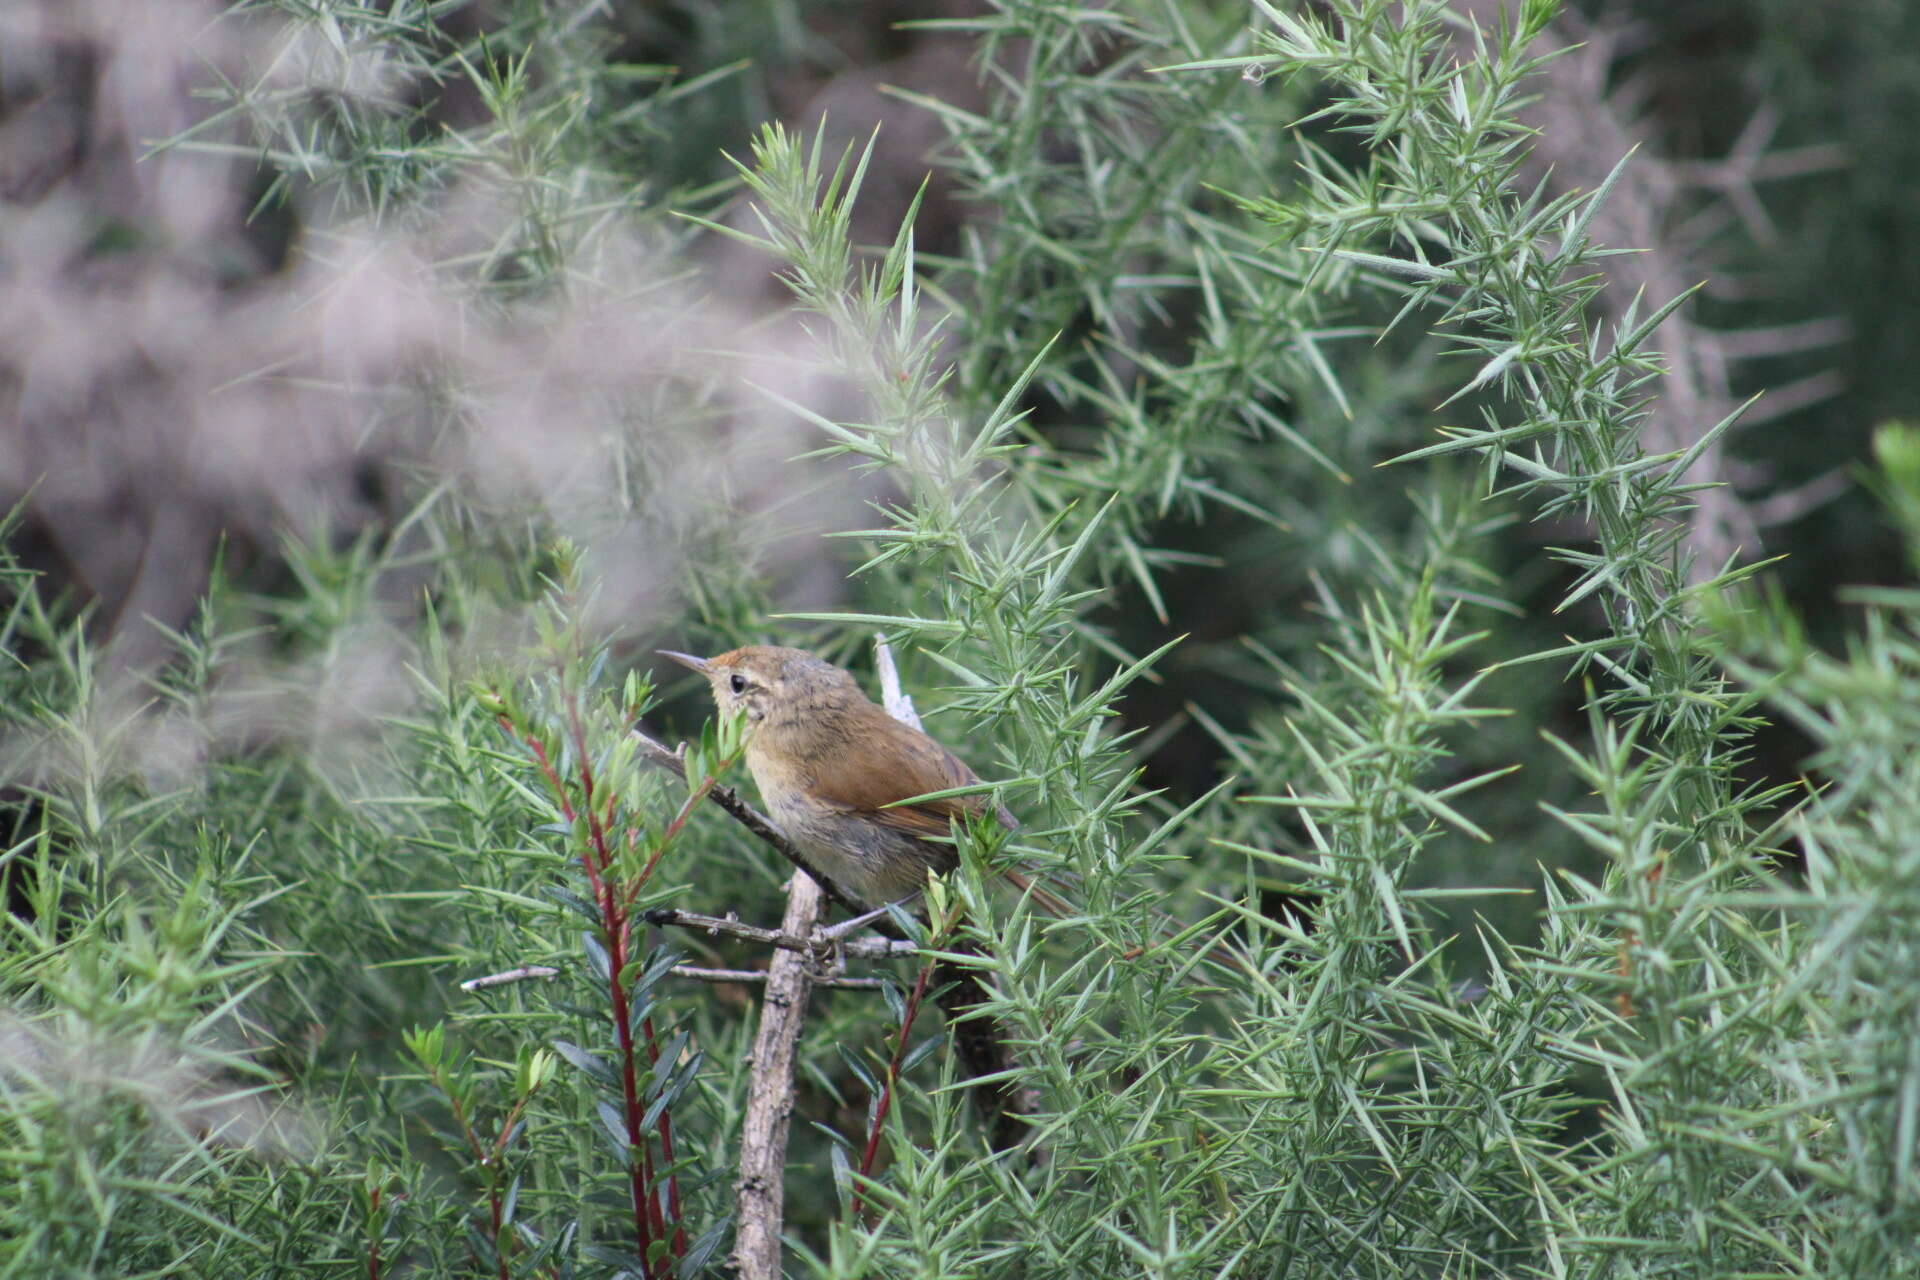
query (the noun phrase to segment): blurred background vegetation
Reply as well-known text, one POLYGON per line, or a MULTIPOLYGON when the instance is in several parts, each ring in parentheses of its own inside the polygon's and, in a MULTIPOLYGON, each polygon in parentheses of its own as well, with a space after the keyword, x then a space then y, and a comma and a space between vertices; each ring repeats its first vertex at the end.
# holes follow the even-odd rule
MULTIPOLYGON (((1450 811, 1402 848, 1395 890, 1506 890, 1419 899, 1438 993, 1503 990, 1506 948, 1544 947, 1589 977, 1627 959, 1554 933, 1547 886, 1614 882, 1621 851, 1560 816, 1616 795, 1595 772, 1556 767, 1542 734, 1603 759, 1616 669, 1507 661, 1630 632, 1562 551, 1593 541, 1589 510, 1541 507, 1466 454, 1381 466, 1509 403, 1499 378, 1455 399, 1474 367, 1376 277, 1312 266, 1309 213, 1337 174, 1379 179, 1377 155, 1314 75, 1154 70, 1253 54, 1261 9, 1223 2, 555 4, 523 0, 30 3, 0 13, 0 487, 8 525, 1 812, 9 933, 0 1046, 14 1061, 2 1155, 24 1173, 1 1225, 18 1274, 367 1274, 370 1249, 419 1274, 549 1273, 612 1212, 565 1172, 608 1168, 583 1096, 530 1138, 528 1198, 575 1224, 507 1255, 473 1231, 480 1176, 452 1134, 460 1089, 424 1066, 403 1033, 446 1021, 504 1100, 539 1073, 527 1045, 591 1034, 591 1000, 517 986, 477 1001, 458 981, 523 963, 579 964, 578 931, 533 884, 564 881, 569 860, 519 747, 472 703, 470 679, 541 709, 546 677, 616 690, 630 669, 669 682, 634 696, 661 735, 698 738, 707 705, 647 652, 804 643, 864 671, 873 615, 887 617, 935 729, 988 778, 1043 778, 1051 750, 1023 679, 1070 698, 1175 640, 1148 675, 1099 698, 1107 736, 1078 773, 1006 797, 1101 904, 1091 931, 1116 936, 1144 893, 1197 920, 1222 896, 1309 936, 1277 971, 1313 973, 1347 938, 1311 940, 1330 888, 1232 847, 1312 860, 1322 836, 1285 801, 1313 788, 1313 706, 1362 724, 1375 689, 1351 672, 1394 609, 1462 607, 1472 645, 1406 671, 1457 688, 1489 713, 1406 749, 1450 811), (844 227, 809 226, 800 184, 746 195, 740 174, 772 121, 834 160, 872 146, 844 227), (965 505, 966 477, 883 442, 936 420, 991 425, 1007 498, 965 505), (831 258, 848 237, 875 261, 910 218, 920 317, 881 340, 897 294, 861 313, 831 258), (972 522, 1037 539, 995 595, 954 568, 972 522), (1134 846, 1178 812, 1177 834, 1103 890, 1099 848, 1134 846), (1020 594, 1078 538, 1070 605, 1020 594), (87 1107, 55 1085, 99 1076, 87 1107)), ((1512 189, 1591 193, 1633 152, 1591 225, 1609 286, 1588 308, 1596 328, 1705 286, 1653 339, 1671 367, 1642 426, 1647 450, 1692 454, 1696 509, 1674 519, 1684 581, 1762 562, 1776 630, 1729 621, 1716 661, 1741 689, 1879 644, 1858 589, 1914 584, 1893 422, 1920 417, 1914 174, 1920 14, 1898 1, 1541 4, 1543 65, 1518 116, 1537 132, 1512 189), (1723 437, 1706 430, 1760 395, 1723 437)), ((900 1224, 864 1236, 829 1177, 835 1143, 860 1132, 890 1019, 862 996, 829 994, 803 1066, 802 1117, 842 1134, 796 1133, 795 1264, 830 1273, 1041 1274, 1280 1274, 1351 1262, 1366 1274, 1502 1274, 1606 1236, 1569 1186, 1465 1177, 1487 1217, 1539 1215, 1517 1241, 1367 1217, 1359 1263, 1224 1211, 1249 1242, 1141 1258, 1142 1201, 1095 1247, 1066 1231, 1023 1261, 953 1201, 942 1252, 900 1224)), ((1808 800, 1802 775, 1848 757, 1814 690, 1760 713, 1743 703, 1707 767, 1751 804, 1746 854, 1799 893, 1818 842, 1768 829, 1808 800)), ((721 1229, 751 996, 723 987, 670 997, 708 1071, 682 1098, 692 1216, 721 1229)), ((695 822, 658 900, 773 922, 783 870, 714 821, 695 822)), ((1624 1107, 1598 1058, 1529 1074, 1523 1138, 1604 1161, 1624 1107)), ((1109 1026, 1219 1026, 1159 988, 1117 993, 1109 1026)), ((1908 1167, 1870 1195, 1890 1240, 1920 1204, 1908 1167)), ((909 1115, 923 1147, 956 1133, 952 1097, 931 1093, 909 1115)), ((1338 1178, 1399 1152, 1355 1118, 1338 1178)), ((1768 1166, 1806 1213, 1819 1156, 1768 1166)), ((1501 3, 1461 0, 1449 38, 1498 27, 1501 3)), ((1714 1274, 1704 1244, 1683 1259, 1650 1249, 1645 1274, 1714 1274)), ((663 781, 635 773, 625 803, 672 812, 663 781)), ((1910 668, 1887 689, 1821 688, 1911 706, 1910 668)), ((1122 1176, 1060 1153, 1059 1184, 1122 1176)), ((1339 30, 1348 5, 1274 4, 1339 30)), ((1249 1157, 1216 1192, 1245 1198, 1261 1164, 1249 1157)), ((1893 711, 1874 768, 1904 768, 1893 711)), ((1379 1106, 1405 1084, 1382 1050, 1379 1106)), ((901 1149, 898 1177, 941 1181, 901 1149)), ((758 960, 682 939, 701 959, 758 960)))
MULTIPOLYGON (((7 505, 25 504, 13 549, 50 590, 91 606, 94 641, 113 640, 137 669, 165 649, 150 622, 185 627, 215 566, 242 591, 298 595, 281 543, 288 530, 335 545, 389 538, 418 491, 419 435, 306 397, 268 434, 214 415, 193 396, 284 353, 153 350, 155 334, 222 336, 310 286, 301 269, 351 219, 385 208, 405 227, 453 187, 523 204, 529 222, 449 260, 495 293, 546 287, 560 250, 539 243, 541 217, 629 217, 706 283, 690 287, 770 324, 782 297, 764 260, 661 227, 658 213, 726 208, 729 165, 762 120, 820 123, 838 143, 881 129, 855 235, 882 244, 924 179, 929 185, 914 227, 923 256, 957 252, 974 226, 1009 214, 942 142, 939 114, 914 95, 976 111, 993 90, 977 71, 987 10, 800 3, 555 12, 504 4, 288 9, 316 35, 245 102, 257 139, 203 101, 224 73, 205 36, 244 62, 252 29, 192 6, 156 6, 130 26, 114 6, 24 6, 10 20, 3 178, 20 318, 9 366, 7 505), (175 41, 173 65, 135 72, 113 41, 156 36, 175 41), (166 143, 211 132, 222 139, 211 155, 166 143)), ((1552 106, 1607 118, 1610 129, 1547 136, 1544 151, 1568 186, 1595 186, 1624 145, 1638 145, 1649 207, 1621 213, 1655 282, 1705 283, 1690 336, 1715 406, 1766 393, 1729 438, 1720 471, 1736 518, 1706 552, 1782 558, 1774 575, 1827 644, 1846 634, 1839 587, 1905 580, 1900 538, 1860 476, 1877 426, 1912 414, 1913 262, 1903 154, 1916 84, 1908 6, 1839 4, 1573 5, 1561 25, 1585 50, 1548 70, 1552 106)), ((1253 704, 1232 695, 1245 637, 1312 635, 1310 576, 1362 574, 1354 529, 1389 542, 1409 518, 1402 473, 1366 474, 1425 428, 1432 386, 1412 346, 1398 347, 1357 376, 1376 413, 1306 403, 1300 415, 1341 414, 1311 436, 1345 478, 1328 490, 1268 486, 1290 529, 1228 508, 1162 522, 1153 543, 1210 559, 1161 582, 1159 603, 1120 581, 1100 620, 1132 648, 1178 632, 1193 636, 1153 686, 1133 692, 1130 718, 1163 729, 1145 760, 1153 782, 1195 796, 1217 779, 1222 758, 1184 708, 1195 702, 1238 731, 1253 704)), ((1557 591, 1539 527, 1520 522, 1488 547, 1507 594, 1531 618, 1557 591)), ((812 603, 836 596, 835 544, 802 540, 768 554, 798 562, 812 603)), ((1045 386, 1031 407, 1040 428, 1072 448, 1088 443, 1071 395, 1045 386)), ((1512 692, 1543 699, 1522 724, 1577 722, 1578 690, 1524 680, 1512 692)), ((1756 769, 1790 778, 1805 744, 1780 729, 1762 736, 1756 769)), ((969 377, 1003 374, 990 334, 955 336, 969 377)), ((1153 316, 1153 342, 1177 351, 1200 319, 1190 311, 1153 316)), ((1054 301, 1065 347, 1088 340, 1094 320, 1054 301)), ((1230 9, 1181 6, 1183 19, 1223 32, 1240 20, 1230 9)), ((669 604, 650 601, 631 625, 677 635, 669 604)), ((1124 42, 1123 17, 1087 39, 1099 59, 1124 42)), ((783 461, 749 445, 783 491, 803 488, 783 461)), ((861 522, 807 511, 793 528, 861 522)), ((235 16, 265 22, 277 7, 243 4, 235 16)), ((351 355, 399 366, 418 351, 351 355)), ((1237 114, 1254 105, 1252 88, 1222 99, 1237 114)), ((382 336, 431 346, 435 336, 402 330, 382 336)), ((1073 211, 1039 206, 1026 215, 1064 221, 1073 211)))

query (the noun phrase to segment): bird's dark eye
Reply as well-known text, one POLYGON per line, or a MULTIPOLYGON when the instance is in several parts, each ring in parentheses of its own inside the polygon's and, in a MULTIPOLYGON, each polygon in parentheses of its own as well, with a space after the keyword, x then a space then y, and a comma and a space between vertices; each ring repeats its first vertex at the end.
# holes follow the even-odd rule
POLYGON ((748 685, 748 680, 741 674, 735 673, 730 676, 730 688, 735 695, 743 694, 748 685))

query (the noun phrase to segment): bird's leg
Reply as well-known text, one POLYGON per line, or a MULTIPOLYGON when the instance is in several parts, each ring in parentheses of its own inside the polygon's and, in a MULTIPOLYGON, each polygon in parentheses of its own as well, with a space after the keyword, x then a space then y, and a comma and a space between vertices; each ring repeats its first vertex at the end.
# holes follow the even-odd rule
POLYGON ((808 938, 813 966, 818 974, 826 978, 838 977, 846 972, 846 948, 843 934, 837 930, 831 930, 816 924, 808 938))
MULTIPOLYGON (((829 971, 836 975, 843 971, 846 939, 854 933, 891 913, 894 908, 911 902, 920 895, 915 893, 897 901, 856 916, 835 926, 814 929, 811 940, 818 951, 831 951, 831 959, 828 963, 829 971)), ((911 943, 900 944, 912 948, 911 943)))
POLYGON ((874 921, 889 914, 891 904, 867 912, 834 926, 816 929, 815 937, 823 941, 837 941, 843 939, 874 921))
POLYGON ((834 926, 816 931, 815 937, 828 940, 840 940, 881 918, 889 915, 896 908, 904 908, 918 900, 922 894, 917 891, 900 899, 864 913, 834 926))

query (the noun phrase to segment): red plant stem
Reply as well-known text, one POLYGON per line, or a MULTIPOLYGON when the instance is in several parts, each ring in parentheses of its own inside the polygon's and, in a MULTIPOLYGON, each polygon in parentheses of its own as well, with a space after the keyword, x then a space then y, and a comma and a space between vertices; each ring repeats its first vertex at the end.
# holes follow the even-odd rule
MULTIPOLYGON (((587 845, 579 857, 599 909, 609 957, 609 993, 620 1052, 624 1128, 631 1160, 629 1178, 637 1246, 646 1280, 652 1280, 652 1264, 647 1255, 651 1242, 665 1237, 671 1225, 673 1255, 684 1258, 686 1246, 677 1173, 672 1171, 674 1145, 670 1112, 663 1107, 656 1123, 662 1165, 668 1167, 665 1210, 654 1193, 655 1165, 640 1124, 643 1117, 629 999, 623 983, 630 943, 631 908, 667 849, 718 780, 711 774, 696 785, 663 831, 645 865, 616 893, 613 852, 607 834, 617 826, 617 797, 609 792, 602 808, 595 803, 595 787, 577 695, 567 698, 568 730, 576 757, 581 798, 578 813, 586 817, 587 845)), ((572 825, 578 818, 565 786, 540 740, 521 734, 553 792, 564 819, 572 825)), ((649 1067, 658 1067, 659 1046, 652 1018, 642 1020, 649 1067)), ((494 1233, 497 1247, 500 1228, 496 1193, 494 1233)), ((916 1005, 927 981, 924 973, 914 995, 916 1005)), ((638 830, 629 830, 628 847, 637 842, 638 830)), ((513 733, 511 719, 501 715, 500 723, 513 733)))
MULTIPOLYGON (((669 1169, 667 1184, 667 1213, 674 1225, 673 1249, 676 1257, 685 1257, 686 1245, 677 1175, 671 1168, 674 1161, 674 1149, 670 1108, 663 1107, 657 1121, 662 1161, 669 1169)), ((694 788, 663 832, 651 856, 637 877, 628 895, 628 904, 632 902, 651 875, 667 847, 682 829, 694 810, 713 788, 717 780, 710 775, 694 788)), ((657 1066, 659 1057, 658 1042, 652 1019, 642 1020, 650 1066, 657 1066)))
POLYGON ((592 801, 593 782, 590 767, 583 761, 580 772, 585 793, 582 807, 587 819, 589 845, 598 869, 602 876, 610 876, 612 872, 612 855, 606 839, 607 827, 595 810, 592 801))
MULTIPOLYGON (((657 1122, 663 1161, 669 1168, 667 1185, 668 1201, 668 1215, 674 1222, 674 1250, 677 1257, 685 1257, 686 1246, 676 1172, 671 1171, 674 1155, 670 1108, 662 1107, 657 1122)), ((657 1039, 651 1017, 642 1020, 651 1064, 657 1064, 659 1055, 657 1039)))
POLYGON ((621 1057, 621 1079, 625 1133, 630 1155, 629 1179, 638 1255, 646 1265, 645 1275, 652 1276, 648 1250, 655 1236, 651 1188, 651 1170, 639 1122, 642 1117, 628 999, 622 980, 626 961, 627 929, 610 884, 602 879, 597 885, 603 924, 609 943, 609 993, 621 1057))
POLYGON ((665 1218, 660 1211, 658 1197, 655 1193, 657 1177, 652 1150, 643 1143, 636 1153, 642 1169, 646 1192, 645 1211, 655 1240, 666 1236, 665 1218))
MULTIPOLYGON (((506 1138, 517 1118, 524 1102, 518 1102, 510 1109, 490 1152, 469 1121, 455 1093, 447 1083, 443 1074, 437 1069, 430 1075, 433 1082, 447 1098, 451 1111, 465 1141, 482 1169, 486 1171, 488 1183, 490 1234, 496 1251, 497 1274, 500 1280, 511 1280, 502 1240, 503 1210, 499 1189, 499 1175, 506 1138)), ((370 1258, 370 1266, 378 1260, 370 1258)))
MULTIPOLYGON (((560 807, 565 820, 571 824, 575 816, 565 788, 551 763, 543 745, 539 740, 531 735, 520 735, 532 752, 560 807)), ((498 717, 499 723, 510 733, 517 732, 511 720, 503 715, 498 717)))
MULTIPOLYGON (((655 1239, 666 1239, 669 1216, 662 1210, 657 1192, 658 1186, 657 1173, 652 1151, 642 1140, 638 1153, 643 1166, 648 1194, 646 1208, 655 1239)), ((642 1022, 642 1038, 648 1053, 649 1065, 658 1060, 658 1048, 650 1016, 642 1022)), ((662 1163, 671 1163, 671 1150, 667 1149, 662 1151, 662 1163)), ((639 1079, 639 1070, 636 1062, 634 1070, 635 1078, 639 1079)), ((629 1116, 629 1126, 637 1122, 629 1116)))
POLYGON ((500 1126, 499 1132, 493 1144, 493 1158, 497 1161, 503 1160, 508 1138, 528 1099, 522 1098, 514 1103, 507 1113, 500 1126))
POLYGON ((498 1280, 511 1280, 502 1237, 503 1225, 502 1218, 503 1212, 496 1171, 490 1169, 489 1193, 491 1236, 495 1250, 498 1280))
POLYGON ((488 1169, 491 1180, 489 1190, 492 1213, 492 1233, 499 1266, 499 1280, 511 1280, 507 1256, 507 1240, 503 1238, 504 1229, 502 1201, 499 1192, 499 1180, 503 1173, 506 1145, 514 1126, 518 1121, 527 1099, 523 1098, 514 1103, 501 1122, 490 1157, 483 1155, 482 1162, 488 1169))
POLYGON ((383 1189, 374 1186, 370 1193, 370 1238, 367 1275, 369 1280, 380 1280, 380 1240, 379 1212, 383 1189))
MULTIPOLYGON (((930 960, 922 966, 906 1005, 898 1041, 890 1060, 887 1076, 877 1104, 858 1172, 862 1179, 870 1176, 888 1114, 912 1027, 934 966, 930 960)), ((851 1202, 852 1215, 857 1219, 862 1209, 861 1191, 856 1183, 851 1202)))
MULTIPOLYGON (((623 980, 627 957, 628 929, 626 913, 611 884, 612 858, 605 835, 612 818, 612 795, 605 822, 595 804, 594 781, 576 695, 567 699, 569 725, 582 793, 581 810, 586 817, 588 845, 580 858, 596 898, 609 951, 609 995, 621 1059, 621 1082, 625 1135, 629 1152, 629 1184, 637 1252, 646 1280, 653 1278, 650 1246, 663 1232, 652 1193, 652 1165, 640 1126, 642 1115, 628 999, 623 980)), ((535 752, 559 794, 563 812, 574 821, 562 786, 536 743, 535 752)))
POLYGON ((586 741, 584 725, 581 717, 578 691, 569 689, 566 696, 569 730, 576 755, 579 761, 579 771, 583 786, 583 807, 591 814, 593 807, 593 780, 590 761, 586 753, 586 741))

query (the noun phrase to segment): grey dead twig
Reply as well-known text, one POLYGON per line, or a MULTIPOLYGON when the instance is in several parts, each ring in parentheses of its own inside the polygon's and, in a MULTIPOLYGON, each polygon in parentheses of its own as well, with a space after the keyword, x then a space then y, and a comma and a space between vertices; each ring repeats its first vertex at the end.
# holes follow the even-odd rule
POLYGON ((645 919, 651 925, 679 927, 766 945, 784 951, 805 954, 823 955, 829 951, 867 958, 911 956, 919 952, 913 942, 880 937, 848 939, 836 942, 828 931, 815 930, 805 934, 795 933, 785 928, 771 929, 747 924, 732 916, 718 917, 672 909, 662 909, 646 913, 645 919))
MULTIPOLYGON (((779 1280, 784 1207, 784 1165, 795 1092, 794 1075, 798 1044, 814 979, 812 955, 780 949, 772 958, 767 971, 742 1132, 740 1159, 735 1187, 738 1226, 733 1260, 741 1280, 779 1280)), ((790 883, 788 905, 781 924, 784 932, 805 937, 816 927, 822 904, 821 886, 804 872, 796 872, 790 883)))
MULTIPOLYGON (((732 983, 755 985, 768 981, 770 972, 763 970, 746 970, 718 969, 676 964, 670 971, 676 977, 717 984, 732 983)), ((881 990, 887 985, 884 979, 843 976, 827 976, 815 975, 812 979, 813 986, 858 990, 881 990)))

